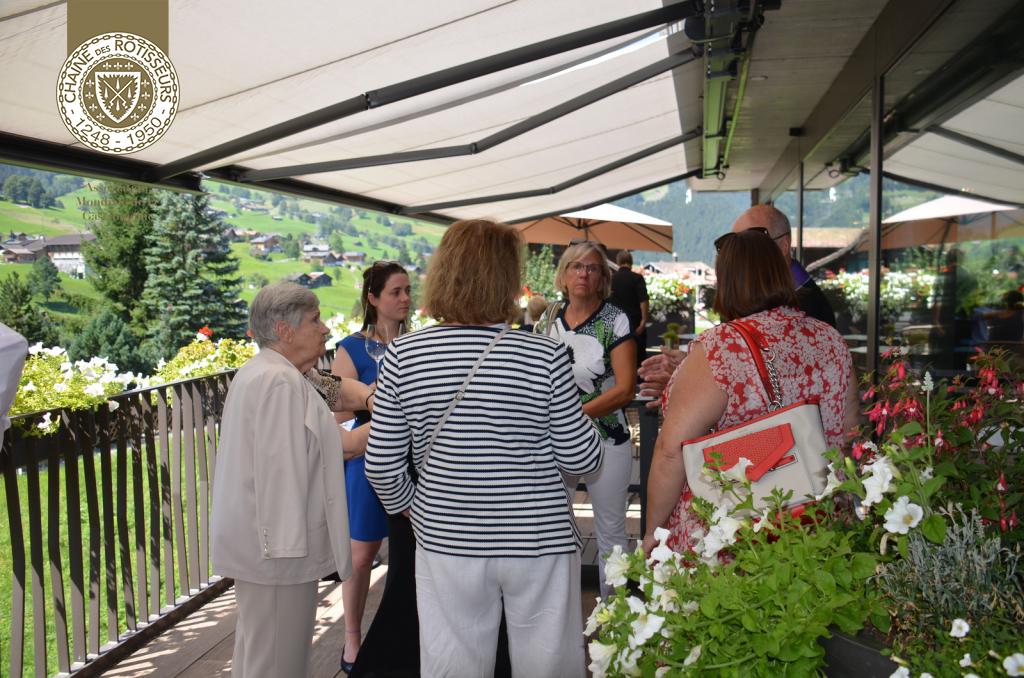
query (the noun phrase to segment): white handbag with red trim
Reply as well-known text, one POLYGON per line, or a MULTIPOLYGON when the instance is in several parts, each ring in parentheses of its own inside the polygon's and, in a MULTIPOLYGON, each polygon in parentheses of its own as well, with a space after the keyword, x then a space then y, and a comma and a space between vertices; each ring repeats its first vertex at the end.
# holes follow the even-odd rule
POLYGON ((718 483, 703 472, 705 467, 726 471, 734 467, 742 457, 752 462, 746 469, 746 477, 751 481, 755 508, 768 506, 768 499, 773 489, 792 490, 792 495, 783 507, 801 504, 822 493, 826 487, 827 461, 823 455, 827 448, 817 399, 808 399, 781 408, 781 393, 773 356, 761 334, 753 327, 742 321, 733 321, 729 324, 738 331, 747 343, 768 396, 768 413, 739 425, 683 442, 682 451, 688 484, 693 494, 719 506, 727 497, 718 483))

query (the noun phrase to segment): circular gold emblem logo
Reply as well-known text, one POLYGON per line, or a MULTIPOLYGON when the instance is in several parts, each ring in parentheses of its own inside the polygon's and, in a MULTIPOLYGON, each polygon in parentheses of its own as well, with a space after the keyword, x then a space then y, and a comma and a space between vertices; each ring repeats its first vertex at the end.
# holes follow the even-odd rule
POLYGON ((167 131, 177 110, 179 95, 177 76, 168 56, 149 40, 130 33, 111 33, 94 37, 80 45, 64 62, 57 85, 57 101, 64 123, 74 136, 86 145, 101 151, 118 154, 136 152, 154 143, 167 131))

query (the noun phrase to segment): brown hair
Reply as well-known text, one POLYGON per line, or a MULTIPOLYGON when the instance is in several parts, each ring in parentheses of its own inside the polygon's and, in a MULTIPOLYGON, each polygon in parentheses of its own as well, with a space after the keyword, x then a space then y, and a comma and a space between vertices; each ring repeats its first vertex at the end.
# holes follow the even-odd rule
POLYGON ((362 275, 363 281, 360 301, 363 312, 363 322, 362 329, 365 330, 370 324, 377 325, 377 311, 375 306, 369 302, 368 295, 371 293, 379 298, 387 284, 387 282, 392 275, 400 273, 408 276, 407 270, 399 263, 394 261, 378 261, 364 270, 362 275))
POLYGON ((716 275, 717 281, 714 308, 725 321, 747 316, 781 306, 797 306, 792 274, 784 257, 769 235, 758 229, 734 233, 722 240, 716 261, 716 275))
POLYGON ((572 244, 564 251, 559 261, 555 277, 555 285, 567 299, 568 295, 568 287, 565 281, 568 265, 585 257, 594 252, 598 254, 601 262, 600 273, 602 282, 598 292, 602 300, 608 298, 611 292, 611 274, 607 262, 607 256, 602 244, 591 241, 585 241, 572 244))
POLYGON ((424 308, 429 315, 445 322, 465 324, 491 324, 513 320, 519 310, 516 300, 520 293, 523 258, 523 242, 520 234, 514 227, 483 219, 457 221, 448 228, 430 261, 423 293, 424 308))

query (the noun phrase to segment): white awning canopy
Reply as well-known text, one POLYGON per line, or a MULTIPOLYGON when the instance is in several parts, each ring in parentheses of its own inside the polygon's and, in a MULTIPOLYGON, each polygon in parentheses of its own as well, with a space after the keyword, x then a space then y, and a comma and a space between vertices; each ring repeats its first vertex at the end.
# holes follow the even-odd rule
MULTIPOLYGON (((179 77, 181 98, 175 122, 157 143, 128 157, 99 154, 81 145, 63 125, 55 100, 56 77, 67 54, 67 4, 48 0, 17 0, 0 4, 0 160, 106 177, 196 188, 200 175, 437 220, 491 216, 509 222, 578 210, 684 177, 698 190, 762 190, 760 200, 772 199, 788 187, 803 156, 809 181, 840 181, 824 171, 837 152, 867 130, 863 109, 865 63, 891 63, 920 42, 925 47, 905 60, 911 75, 889 78, 887 92, 896 98, 942 67, 964 45, 979 38, 1014 1, 924 0, 912 7, 900 0, 808 0, 720 5, 692 0, 455 0, 446 3, 237 0, 169 0, 169 53, 179 77)), ((1017 203, 1024 202, 1024 172, 1015 157, 1024 151, 1022 85, 1018 81, 970 105, 941 127, 1017 155, 998 156, 929 131, 888 159, 886 171, 949 188, 1017 203)))
POLYGON ((932 200, 902 211, 884 220, 883 223, 895 223, 928 219, 942 219, 966 215, 979 214, 1017 209, 1013 206, 995 203, 959 196, 948 195, 932 200))

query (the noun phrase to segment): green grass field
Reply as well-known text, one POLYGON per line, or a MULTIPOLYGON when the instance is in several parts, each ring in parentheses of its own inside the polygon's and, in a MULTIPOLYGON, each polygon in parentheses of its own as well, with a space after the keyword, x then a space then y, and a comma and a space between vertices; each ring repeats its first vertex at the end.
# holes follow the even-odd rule
MULTIPOLYGON (((82 201, 95 201, 99 199, 96 180, 82 188, 59 198, 62 207, 39 209, 0 200, 0 233, 21 232, 31 235, 53 236, 89 230, 89 214, 80 208, 82 201)), ((228 195, 219 192, 217 183, 207 182, 212 207, 226 212, 230 216, 222 220, 227 227, 298 237, 316 235, 317 226, 302 220, 286 217, 275 219, 276 210, 269 215, 243 211, 238 214, 228 195)), ((248 243, 234 243, 230 246, 239 260, 243 286, 240 296, 248 302, 252 300, 257 290, 249 285, 248 275, 259 274, 274 282, 290 274, 313 271, 312 264, 287 258, 282 254, 273 254, 269 260, 260 260, 250 256, 248 243)), ((368 261, 397 258, 397 251, 377 240, 394 233, 392 228, 377 222, 373 214, 357 211, 350 222, 361 234, 344 236, 346 250, 366 252, 368 261)), ((323 316, 329 317, 338 313, 350 315, 359 296, 359 272, 342 267, 327 267, 333 281, 332 286, 313 290, 321 301, 323 316)), ((389 216, 393 222, 410 224, 414 235, 407 239, 423 237, 435 247, 446 229, 442 226, 401 217, 389 216)), ((102 297, 87 280, 75 280, 61 273, 62 287, 68 292, 102 301, 102 297)), ((79 310, 58 297, 43 305, 56 319, 77 314, 79 310)), ((333 205, 312 200, 298 199, 299 206, 311 213, 329 214, 333 205)), ((31 268, 29 264, 0 264, 0 280, 16 271, 24 278, 31 268)))

